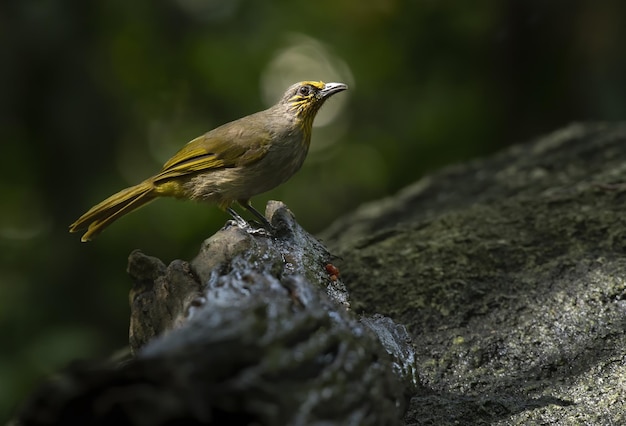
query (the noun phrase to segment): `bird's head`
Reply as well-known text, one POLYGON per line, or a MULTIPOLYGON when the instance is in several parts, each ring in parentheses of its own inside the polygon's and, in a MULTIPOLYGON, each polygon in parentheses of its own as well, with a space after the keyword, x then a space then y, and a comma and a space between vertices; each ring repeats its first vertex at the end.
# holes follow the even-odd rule
POLYGON ((307 124, 312 124, 316 114, 325 101, 331 96, 348 88, 346 84, 340 83, 328 83, 312 81, 303 81, 293 85, 288 88, 279 104, 286 106, 288 111, 307 124))

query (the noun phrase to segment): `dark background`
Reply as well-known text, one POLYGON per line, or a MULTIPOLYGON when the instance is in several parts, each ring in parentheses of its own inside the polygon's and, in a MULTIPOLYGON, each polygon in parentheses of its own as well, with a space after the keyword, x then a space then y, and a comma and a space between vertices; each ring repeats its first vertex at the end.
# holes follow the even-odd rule
POLYGON ((74 359, 106 356, 127 343, 129 281, 125 272, 127 255, 137 247, 166 261, 193 256, 203 239, 215 232, 228 217, 214 207, 163 199, 119 221, 92 243, 84 244, 66 229, 82 212, 112 193, 151 175, 185 142, 218 125, 269 106, 293 82, 305 79, 347 82, 351 89, 332 98, 318 117, 311 151, 303 169, 288 183, 253 201, 261 209, 267 199, 279 199, 288 204, 304 227, 315 233, 365 201, 390 195, 421 176, 444 165, 481 156, 581 120, 621 120, 626 112, 626 3, 622 1, 526 0, 459 2, 372 0, 340 0, 255 2, 239 0, 13 0, 0 3, 0 162, 2 205, 0 212, 0 415, 11 410, 40 379, 74 359))

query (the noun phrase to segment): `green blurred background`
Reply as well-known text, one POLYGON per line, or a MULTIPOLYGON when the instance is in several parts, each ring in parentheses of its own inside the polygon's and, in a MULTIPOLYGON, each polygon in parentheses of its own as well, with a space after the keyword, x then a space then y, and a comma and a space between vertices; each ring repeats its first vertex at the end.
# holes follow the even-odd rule
POLYGON ((303 169, 289 183, 253 201, 261 210, 267 198, 284 200, 307 229, 314 233, 365 201, 386 196, 443 165, 482 156, 516 142, 522 142, 578 120, 621 120, 626 112, 626 1, 510 0, 493 1, 307 0, 267 2, 235 0, 13 0, 0 3, 0 187, 3 193, 0 214, 0 422, 42 378, 74 359, 106 356, 127 343, 129 281, 125 272, 127 255, 136 247, 167 261, 192 258, 203 239, 218 230, 228 218, 216 208, 172 200, 160 200, 114 224, 92 243, 81 244, 78 235, 67 233, 67 226, 88 208, 114 192, 153 174, 182 144, 216 126, 271 105, 288 85, 303 78, 347 82, 351 89, 329 100, 318 117, 311 151, 303 169))

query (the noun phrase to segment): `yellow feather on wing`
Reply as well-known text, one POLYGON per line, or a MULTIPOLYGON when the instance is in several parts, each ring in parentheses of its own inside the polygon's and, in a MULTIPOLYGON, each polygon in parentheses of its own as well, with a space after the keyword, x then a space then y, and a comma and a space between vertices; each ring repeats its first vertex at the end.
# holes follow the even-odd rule
POLYGON ((155 182, 164 181, 177 177, 201 172, 206 173, 218 169, 249 165, 263 158, 269 149, 269 134, 262 138, 259 131, 253 134, 239 134, 235 144, 232 140, 225 143, 223 139, 211 137, 210 133, 199 137, 189 142, 168 161, 154 178, 155 182))

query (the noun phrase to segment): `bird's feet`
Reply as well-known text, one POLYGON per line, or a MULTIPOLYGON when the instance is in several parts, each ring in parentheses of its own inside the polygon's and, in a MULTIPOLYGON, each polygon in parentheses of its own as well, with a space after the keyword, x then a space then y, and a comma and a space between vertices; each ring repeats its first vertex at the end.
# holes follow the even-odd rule
POLYGON ((273 227, 264 217, 264 221, 259 228, 252 225, 231 208, 228 208, 227 211, 231 215, 233 219, 229 222, 243 230, 252 235, 263 236, 271 236, 273 227))
POLYGON ((262 226, 256 227, 246 221, 241 222, 233 219, 227 222, 227 226, 235 226, 251 235, 259 236, 272 237, 272 228, 268 229, 262 226))
POLYGON ((271 229, 267 229, 263 227, 256 228, 252 226, 249 225, 247 229, 246 228, 246 232, 252 235, 259 236, 271 237, 272 235, 271 229))

